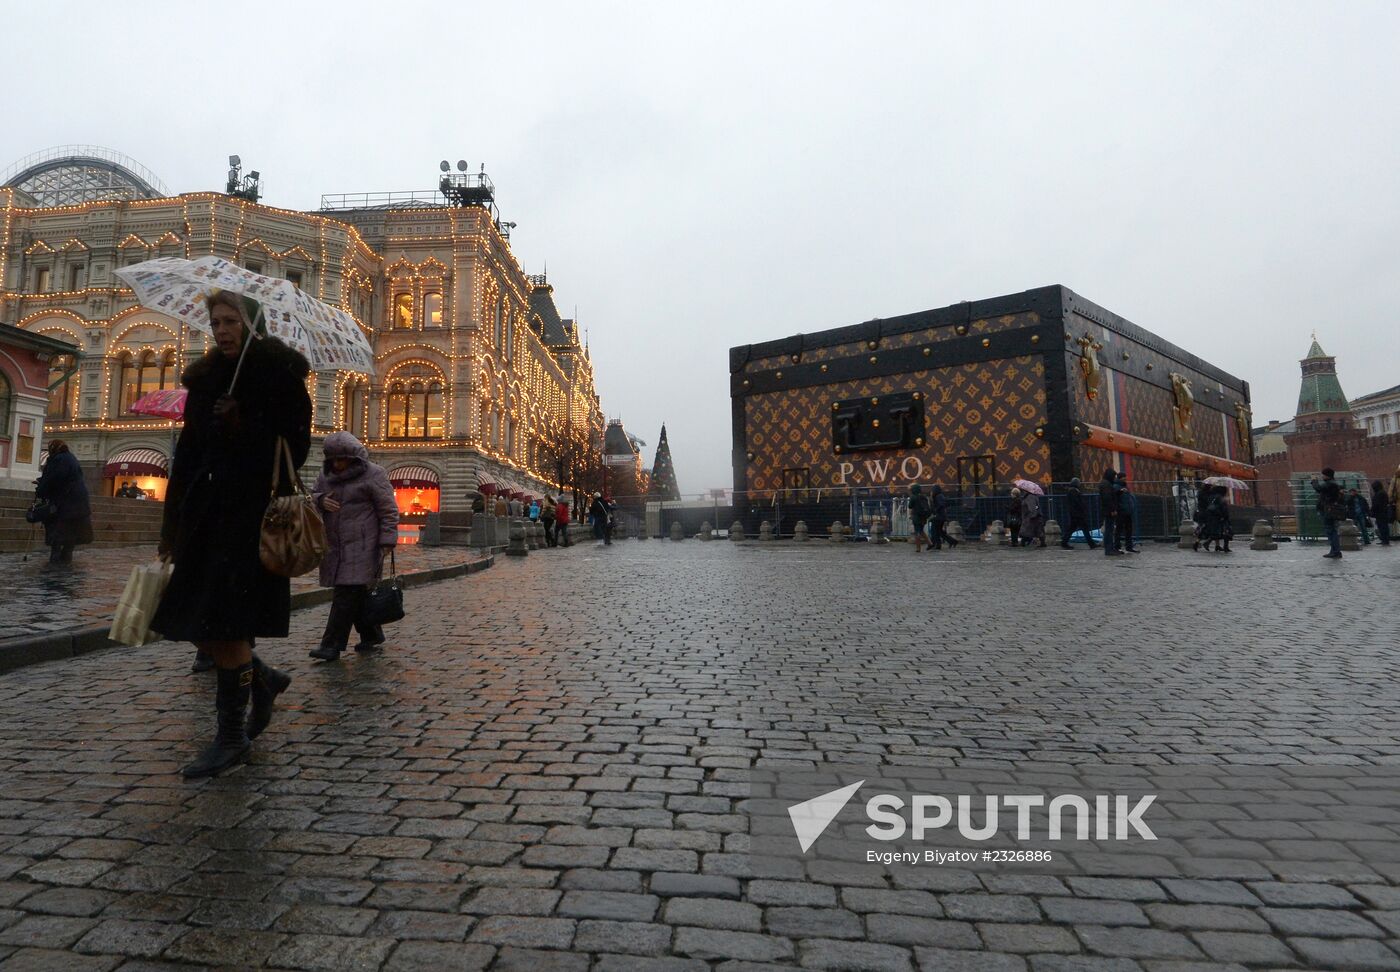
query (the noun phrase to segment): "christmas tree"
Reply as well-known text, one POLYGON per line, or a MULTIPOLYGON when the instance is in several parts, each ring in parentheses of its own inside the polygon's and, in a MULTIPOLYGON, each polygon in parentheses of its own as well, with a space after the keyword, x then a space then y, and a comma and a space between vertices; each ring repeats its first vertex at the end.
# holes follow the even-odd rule
POLYGON ((655 458, 650 477, 649 498, 661 500, 679 500, 680 496, 668 442, 666 429, 663 423, 655 458))

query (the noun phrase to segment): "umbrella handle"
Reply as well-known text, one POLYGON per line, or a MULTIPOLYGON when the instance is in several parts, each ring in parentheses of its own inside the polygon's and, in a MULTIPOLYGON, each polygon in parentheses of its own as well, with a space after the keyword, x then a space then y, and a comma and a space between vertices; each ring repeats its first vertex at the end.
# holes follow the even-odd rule
POLYGON ((256 328, 257 320, 265 318, 263 305, 259 304, 256 318, 250 327, 248 335, 241 350, 238 362, 228 390, 227 394, 232 395, 242 368, 248 349, 254 340, 262 338, 256 328))

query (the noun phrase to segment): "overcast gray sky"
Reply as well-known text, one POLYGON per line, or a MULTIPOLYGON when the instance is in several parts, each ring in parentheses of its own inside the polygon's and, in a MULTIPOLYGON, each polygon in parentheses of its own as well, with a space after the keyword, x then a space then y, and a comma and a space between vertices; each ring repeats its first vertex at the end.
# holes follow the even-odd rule
POLYGON ((0 136, 0 167, 31 151, 66 142, 105 144, 136 157, 178 191, 221 189, 228 153, 263 171, 269 204, 314 209, 322 192, 432 189, 439 159, 485 161, 526 270, 548 269, 562 310, 588 327, 604 409, 653 446, 664 419, 683 492, 731 484, 727 348, 1059 282, 1251 382, 1257 420, 1293 416, 1300 359, 1315 328, 1351 397, 1400 383, 1397 272, 1400 254, 1399 3, 722 3, 167 3, 78 1, 58 5, 6 2, 8 122, 0 136))

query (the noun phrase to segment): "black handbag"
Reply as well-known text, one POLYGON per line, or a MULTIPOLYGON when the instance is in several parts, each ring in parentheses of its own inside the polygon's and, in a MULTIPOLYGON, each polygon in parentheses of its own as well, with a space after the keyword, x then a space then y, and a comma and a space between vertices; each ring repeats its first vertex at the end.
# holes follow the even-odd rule
POLYGON ((27 510, 25 516, 25 521, 31 524, 49 523, 57 516, 57 506, 48 500, 36 499, 27 510))
POLYGON ((401 620, 405 615, 403 585, 398 575, 393 551, 391 549, 391 578, 378 582, 370 593, 365 606, 364 613, 366 622, 375 625, 383 625, 401 620))

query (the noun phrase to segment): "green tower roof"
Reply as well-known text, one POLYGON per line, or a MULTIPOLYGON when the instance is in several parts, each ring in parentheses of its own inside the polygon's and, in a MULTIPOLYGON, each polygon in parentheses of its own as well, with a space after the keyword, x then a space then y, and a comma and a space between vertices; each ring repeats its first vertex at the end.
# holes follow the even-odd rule
POLYGON ((1307 357, 1301 361, 1302 380, 1296 416, 1307 416, 1319 414, 1351 414, 1349 402, 1342 389, 1335 368, 1335 359, 1325 353, 1314 335, 1307 357))

